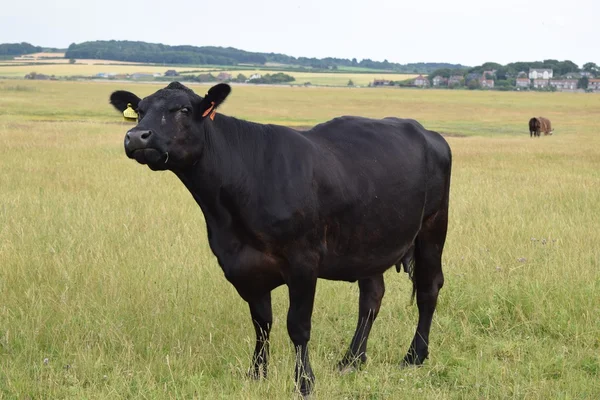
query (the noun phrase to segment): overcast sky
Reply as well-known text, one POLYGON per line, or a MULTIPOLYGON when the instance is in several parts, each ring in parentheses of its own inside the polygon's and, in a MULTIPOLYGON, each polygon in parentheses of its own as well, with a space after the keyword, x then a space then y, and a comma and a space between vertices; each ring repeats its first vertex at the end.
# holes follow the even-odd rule
POLYGON ((228 46, 250 51, 283 53, 291 56, 352 58, 403 63, 418 62, 448 62, 474 66, 490 60, 504 64, 516 61, 531 61, 547 59, 570 60, 581 66, 588 60, 600 64, 600 0, 540 0, 533 2, 510 0, 478 1, 470 0, 407 2, 396 0, 268 0, 264 1, 148 0, 141 1, 111 0, 90 1, 82 0, 10 0, 3 3, 0 9, 0 43, 25 41, 38 46, 66 48, 70 43, 97 40, 136 40, 174 45, 205 45, 228 46))

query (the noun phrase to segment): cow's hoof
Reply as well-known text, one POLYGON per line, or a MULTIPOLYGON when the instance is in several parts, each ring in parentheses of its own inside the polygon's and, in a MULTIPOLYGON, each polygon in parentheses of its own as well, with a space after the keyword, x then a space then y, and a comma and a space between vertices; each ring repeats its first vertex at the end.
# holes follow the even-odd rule
POLYGON ((337 368, 341 375, 346 375, 360 370, 362 366, 366 364, 367 358, 366 354, 362 354, 358 357, 345 356, 342 361, 339 362, 337 368))
POLYGON ((427 356, 421 358, 421 357, 413 355, 406 355, 400 365, 400 368, 418 367, 422 366, 424 361, 427 356))

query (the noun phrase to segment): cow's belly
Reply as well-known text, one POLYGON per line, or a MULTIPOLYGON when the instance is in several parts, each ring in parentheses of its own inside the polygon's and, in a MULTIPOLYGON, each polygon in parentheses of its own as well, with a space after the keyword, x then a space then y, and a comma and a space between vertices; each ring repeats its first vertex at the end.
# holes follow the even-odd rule
POLYGON ((398 245, 391 249, 369 251, 362 254, 358 253, 343 254, 339 254, 328 252, 322 259, 319 271, 319 277, 324 279, 333 280, 339 280, 353 282, 360 279, 380 274, 399 262, 402 257, 407 253, 412 244, 412 240, 409 241, 399 242, 398 245))
POLYGON ((330 223, 323 230, 320 248, 321 252, 321 262, 319 268, 319 276, 325 279, 352 281, 382 273, 393 265, 397 264, 413 244, 416 237, 421 227, 423 211, 422 202, 420 206, 402 208, 406 212, 398 213, 391 213, 386 215, 367 213, 367 219, 354 224, 346 223, 330 223))

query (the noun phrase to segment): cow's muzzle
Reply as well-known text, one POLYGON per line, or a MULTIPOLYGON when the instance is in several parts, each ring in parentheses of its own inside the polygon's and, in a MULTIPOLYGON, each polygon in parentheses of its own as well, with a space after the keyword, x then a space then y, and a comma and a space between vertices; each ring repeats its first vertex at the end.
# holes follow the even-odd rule
POLYGON ((151 164, 166 163, 165 153, 155 148, 150 144, 153 134, 152 130, 130 130, 125 137, 124 144, 126 155, 130 158, 134 159, 141 164, 151 164))

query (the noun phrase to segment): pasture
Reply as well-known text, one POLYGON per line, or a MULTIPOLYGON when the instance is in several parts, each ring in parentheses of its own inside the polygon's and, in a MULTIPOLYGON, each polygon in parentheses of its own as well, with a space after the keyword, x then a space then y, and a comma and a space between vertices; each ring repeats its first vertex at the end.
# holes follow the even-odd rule
MULTIPOLYGON (((598 212, 600 208, 600 96, 591 94, 236 86, 221 112, 248 120, 306 127, 342 114, 412 117, 428 128, 446 133, 454 155, 448 236, 444 258, 445 283, 432 326, 430 356, 422 368, 398 369, 414 332, 417 310, 410 302, 411 284, 404 273, 386 272, 387 291, 369 342, 369 361, 363 370, 341 377, 334 367, 348 346, 356 324, 358 285, 320 280, 317 285, 311 343, 311 361, 317 378, 314 399, 473 399, 477 398, 600 399, 600 236, 598 212), (527 121, 536 114, 550 118, 555 131, 553 135, 530 140, 527 121)), ((285 286, 273 291, 274 321, 269 379, 255 383, 245 377, 255 341, 247 306, 227 281, 209 250, 201 211, 173 173, 155 173, 125 157, 122 138, 129 126, 108 103, 109 94, 120 87, 146 96, 164 85, 68 82, 31 82, 8 80, 0 84, 0 398, 195 398, 276 399, 292 397, 293 348, 286 332, 287 292, 285 286)), ((191 85, 201 95, 209 86, 191 85)))

